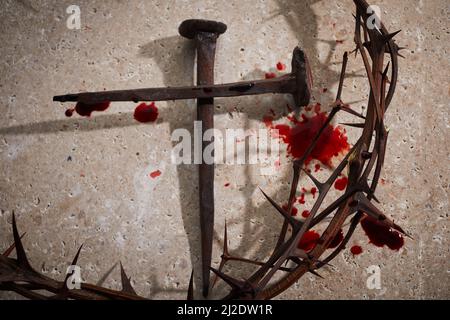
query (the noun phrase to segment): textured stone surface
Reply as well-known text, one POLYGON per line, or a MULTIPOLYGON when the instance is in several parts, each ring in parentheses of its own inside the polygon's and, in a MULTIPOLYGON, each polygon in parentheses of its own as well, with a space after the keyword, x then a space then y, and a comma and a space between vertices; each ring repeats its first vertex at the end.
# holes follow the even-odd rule
MULTIPOLYGON (((192 165, 175 166, 171 162, 171 132, 184 126, 192 132, 196 101, 157 103, 161 115, 155 124, 139 124, 133 120, 133 103, 116 103, 105 113, 95 113, 92 118, 65 118, 63 106, 50 100, 53 95, 79 91, 190 84, 194 82, 194 55, 192 43, 178 35, 177 26, 186 18, 218 19, 228 24, 228 30, 219 40, 216 61, 216 82, 262 78, 265 72, 274 71, 277 61, 289 65, 293 47, 299 45, 305 49, 311 61, 315 79, 315 99, 325 105, 331 102, 335 93, 342 54, 353 49, 352 1, 132 1, 51 1, 7 0, 0 3, 0 113, 0 248, 6 248, 12 240, 11 214, 16 213, 20 230, 27 232, 24 243, 33 266, 44 274, 60 279, 80 244, 85 243, 80 260, 84 280, 95 283, 119 260, 125 265, 138 293, 151 298, 184 298, 192 266, 199 271, 199 239, 196 166, 192 165), (68 30, 66 9, 72 3, 81 7, 81 30, 68 30), (162 176, 152 179, 147 174, 158 169, 162 176)), ((359 228, 350 244, 360 244, 365 252, 355 258, 348 249, 332 262, 335 268, 322 271, 323 280, 308 274, 279 299, 334 299, 449 298, 448 141, 449 83, 449 8, 446 0, 402 1, 377 1, 389 31, 404 30, 397 38, 400 45, 408 47, 400 64, 400 76, 397 92, 387 116, 390 133, 383 179, 378 191, 381 207, 414 237, 399 252, 371 246, 359 228), (380 265, 382 285, 381 290, 368 290, 366 267, 380 265)), ((262 176, 256 165, 218 165, 216 173, 216 237, 213 264, 218 265, 225 218, 228 222, 230 245, 234 253, 263 260, 272 248, 282 221, 258 192, 258 185, 281 202, 286 200, 291 171, 285 160, 274 176, 262 176)), ((256 97, 217 99, 215 121, 218 128, 265 128, 261 118, 272 108, 277 115, 285 111, 286 97, 269 95, 256 97)), ((344 98, 360 108, 367 99, 367 80, 353 76, 345 81, 344 98)), ((104 285, 119 289, 119 271, 116 267, 104 285)), ((349 64, 350 71, 363 75, 362 61, 351 57, 349 64)), ((235 275, 247 275, 251 270, 241 265, 234 265, 228 270, 235 275)), ((313 204, 312 195, 306 195, 306 205, 299 207, 300 212, 313 204)), ((349 139, 354 142, 358 132, 349 130, 349 139)), ((351 119, 343 114, 336 123, 351 119)), ((1 292, 0 297, 17 297, 1 292)), ((305 178, 300 185, 311 186, 305 178)), ((218 295, 225 287, 218 285, 218 295)))

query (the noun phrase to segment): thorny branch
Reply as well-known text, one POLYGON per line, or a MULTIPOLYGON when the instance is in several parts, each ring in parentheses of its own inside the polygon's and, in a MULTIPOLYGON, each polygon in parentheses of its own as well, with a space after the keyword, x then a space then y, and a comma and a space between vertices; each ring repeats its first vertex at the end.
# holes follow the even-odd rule
MULTIPOLYGON (((366 114, 362 116, 341 100, 348 58, 348 53, 344 54, 337 95, 326 121, 316 135, 302 157, 293 161, 293 173, 287 209, 283 208, 261 190, 263 194, 285 221, 274 250, 266 262, 255 261, 230 255, 228 248, 227 228, 225 224, 224 245, 222 259, 218 269, 212 269, 216 276, 226 282, 232 289, 223 299, 271 299, 289 288, 307 272, 320 276, 316 271, 328 264, 344 249, 361 219, 366 215, 376 219, 381 223, 406 235, 404 231, 373 204, 372 200, 378 202, 375 193, 380 177, 385 155, 388 133, 384 124, 384 115, 392 100, 397 82, 399 48, 392 38, 399 32, 389 33, 383 25, 378 28, 368 28, 368 4, 363 0, 353 0, 356 6, 355 23, 355 56, 359 52, 363 61, 370 87, 370 93, 366 114), (304 166, 306 160, 314 149, 323 131, 340 111, 344 111, 364 120, 361 124, 347 124, 362 129, 361 136, 325 182, 318 181, 304 166), (300 177, 303 171, 317 187, 319 194, 309 215, 304 221, 293 219, 291 214, 300 177), (328 217, 332 218, 314 248, 309 253, 296 247, 305 233, 328 217), (227 261, 238 261, 260 267, 245 280, 238 280, 222 272, 227 261), (342 171, 348 168, 348 184, 344 194, 320 211, 321 206, 331 187, 342 171), (341 229, 348 218, 352 220, 342 242, 329 255, 322 257, 328 246, 341 229), (385 67, 385 55, 390 58, 385 67), (283 273, 278 277, 274 277, 279 271, 283 273)), ((66 284, 69 274, 64 281, 56 281, 35 271, 28 261, 13 214, 12 222, 14 242, 0 257, 0 291, 12 291, 31 299, 113 299, 136 300, 144 298, 137 295, 121 264, 122 291, 117 291, 82 282, 80 289, 69 289, 66 284), (15 248, 18 258, 8 257, 15 248)), ((193 278, 191 274, 187 298, 193 299, 193 278)), ((71 264, 76 265, 81 250, 81 246, 71 264)))

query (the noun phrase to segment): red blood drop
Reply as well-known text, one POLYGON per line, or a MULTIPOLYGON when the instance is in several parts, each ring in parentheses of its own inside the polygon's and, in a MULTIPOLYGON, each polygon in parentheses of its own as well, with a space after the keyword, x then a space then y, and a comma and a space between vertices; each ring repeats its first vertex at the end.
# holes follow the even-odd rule
POLYGON ((297 247, 307 252, 312 250, 316 245, 319 239, 320 239, 320 235, 315 231, 311 230, 306 232, 298 243, 297 247))
POLYGON ((362 246, 357 245, 353 245, 355 246, 352 246, 350 250, 353 255, 358 255, 362 253, 363 251, 361 247, 362 246))
MULTIPOLYGON (((287 151, 293 158, 297 159, 303 156, 308 147, 311 143, 315 136, 327 119, 326 113, 319 113, 309 119, 304 115, 302 121, 297 120, 293 127, 284 124, 276 125, 273 128, 278 130, 279 137, 283 142, 287 144, 287 151)), ((342 132, 340 128, 335 128, 330 125, 327 125, 317 142, 316 146, 307 158, 305 162, 306 166, 312 159, 320 160, 324 165, 331 166, 332 164, 332 158, 339 155, 339 154, 349 150, 349 146, 346 135, 342 132)))
POLYGON ((306 210, 305 209, 302 213, 302 217, 304 218, 308 218, 310 214, 310 211, 306 210))
POLYGON ((67 109, 65 112, 65 116, 67 117, 71 117, 72 116, 75 109, 74 108, 70 108, 71 109, 67 109))
POLYGON ((317 192, 317 188, 313 187, 311 190, 311 193, 313 197, 314 199, 317 192))
POLYGON ((313 172, 317 172, 320 171, 321 166, 319 165, 321 164, 316 164, 315 167, 315 171, 313 172))
POLYGON ((110 106, 110 102, 106 101, 107 102, 103 102, 94 104, 79 102, 78 101, 75 107, 75 111, 81 116, 90 117, 93 111, 105 111, 110 106))
MULTIPOLYGON (((296 207, 292 207, 291 214, 293 216, 297 216, 298 212, 298 209, 296 207)), ((282 208, 286 211, 288 210, 288 206, 287 205, 283 205, 282 208)))
POLYGON ((286 67, 283 63, 279 62, 278 62, 276 66, 277 68, 277 70, 282 71, 283 71, 287 68, 286 67))
POLYGON ((265 79, 269 79, 276 78, 276 74, 272 72, 267 72, 269 73, 265 73, 265 79))
POLYGON ((346 187, 348 182, 348 178, 346 177, 344 177, 336 180, 334 185, 335 189, 342 191, 345 190, 346 187))
POLYGON ((161 171, 159 170, 157 170, 152 172, 148 175, 153 179, 154 179, 160 176, 161 175, 161 171))
POLYGON ((134 114, 134 119, 138 121, 143 123, 154 122, 158 117, 158 109, 153 101, 150 104, 142 103, 138 105, 135 109, 134 114))
POLYGON ((344 237, 344 235, 342 229, 336 234, 336 235, 330 243, 327 248, 330 249, 335 248, 343 241, 344 237))
POLYGON ((298 200, 299 203, 301 204, 305 204, 305 195, 303 192, 298 200))
POLYGON ((225 187, 229 187, 230 185, 230 183, 225 183, 224 185, 225 187))
POLYGON ((385 245, 392 250, 399 250, 404 244, 404 239, 402 235, 397 231, 391 228, 387 225, 381 221, 369 216, 365 216, 360 222, 362 227, 366 234, 369 238, 369 242, 379 247, 383 247, 385 245))
POLYGON ((325 93, 329 90, 327 88, 323 88, 322 91, 324 93, 325 93))

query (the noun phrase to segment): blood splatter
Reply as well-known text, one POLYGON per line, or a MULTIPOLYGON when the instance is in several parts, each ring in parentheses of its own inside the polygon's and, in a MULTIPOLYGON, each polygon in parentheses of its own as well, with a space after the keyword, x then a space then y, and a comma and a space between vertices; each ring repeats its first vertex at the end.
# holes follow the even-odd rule
POLYGON ((138 105, 135 109, 134 114, 134 119, 138 121, 143 123, 154 122, 158 117, 158 109, 153 101, 150 104, 142 103, 138 105))
POLYGON ((310 230, 305 233, 302 237, 297 246, 298 248, 307 252, 312 250, 316 245, 319 239, 320 239, 320 235, 315 231, 314 230, 310 230))
POLYGON ((343 44, 344 42, 344 40, 336 40, 336 44, 343 44))
POLYGON ((360 222, 363 229, 366 234, 369 238, 369 242, 376 246, 381 247, 386 246, 392 250, 399 250, 404 244, 404 239, 402 235, 397 231, 391 228, 387 225, 381 221, 369 216, 365 216, 360 222))
MULTIPOLYGON (((272 123, 265 120, 266 125, 274 129, 278 130, 278 136, 283 142, 287 144, 287 150, 289 155, 296 159, 301 158, 316 135, 327 119, 327 114, 318 112, 315 116, 309 118, 302 114, 302 121, 294 118, 290 120, 295 126, 282 124, 273 126, 272 123)), ((342 132, 340 128, 327 125, 319 138, 315 147, 305 161, 306 166, 311 160, 315 159, 328 166, 332 166, 332 158, 344 152, 349 150, 349 144, 346 135, 342 132)))
POLYGON ((305 195, 306 194, 302 193, 298 200, 299 203, 301 204, 305 204, 305 195))
POLYGON ((303 218, 308 218, 310 214, 310 211, 308 210, 304 210, 301 215, 302 215, 303 218))
POLYGON ((149 175, 150 178, 154 179, 160 176, 161 175, 161 171, 160 170, 156 170, 152 172, 149 174, 149 175))
POLYGON ((347 177, 343 177, 341 178, 336 180, 334 185, 335 189, 342 191, 345 190, 346 187, 348 182, 348 178, 347 177))
POLYGON ((230 183, 228 182, 224 184, 224 187, 229 187, 230 185, 230 183))
POLYGON ((313 197, 314 199, 317 192, 317 188, 313 187, 311 190, 311 193, 313 197))
POLYGON ((328 88, 323 88, 322 91, 322 93, 326 93, 328 90, 328 88))
POLYGON ((265 74, 265 79, 269 79, 276 78, 276 74, 273 72, 268 72, 266 73, 265 74))
POLYGON ((286 65, 280 62, 278 62, 276 66, 277 70, 282 71, 284 71, 286 69, 286 65))
POLYGON ((315 172, 316 172, 320 171, 321 167, 320 164, 316 164, 315 167, 314 173, 315 172))
POLYGON ((79 102, 78 101, 75 107, 76 108, 67 109, 64 114, 68 117, 72 116, 74 111, 78 113, 81 116, 90 117, 93 111, 105 111, 110 106, 110 102, 103 102, 94 104, 79 102))
POLYGON ((358 255, 362 253, 363 252, 362 247, 358 245, 353 245, 355 246, 352 246, 350 250, 353 255, 358 255))
POLYGON ((330 249, 335 248, 343 241, 344 237, 344 235, 342 229, 336 234, 336 235, 330 243, 327 248, 330 249))

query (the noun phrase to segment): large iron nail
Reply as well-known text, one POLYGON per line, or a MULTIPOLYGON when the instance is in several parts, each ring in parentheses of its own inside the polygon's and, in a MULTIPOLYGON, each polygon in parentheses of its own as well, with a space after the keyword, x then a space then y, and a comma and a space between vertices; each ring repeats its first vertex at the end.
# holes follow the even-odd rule
POLYGON ((61 102, 73 101, 77 101, 89 104, 93 104, 108 101, 156 101, 173 100, 239 96, 271 93, 292 94, 296 107, 305 106, 309 103, 311 93, 312 79, 310 67, 306 55, 300 48, 296 47, 293 52, 292 65, 292 70, 290 74, 277 78, 263 80, 247 81, 216 85, 207 85, 176 87, 149 88, 125 90, 94 92, 88 92, 58 96, 54 96, 53 100, 61 102))
MULTIPOLYGON (((213 233, 214 227, 214 164, 206 164, 203 159, 203 152, 205 148, 209 143, 202 140, 202 162, 199 166, 199 193, 200 215, 202 266, 202 282, 203 296, 208 297, 210 282, 210 271, 212 256, 213 233)), ((183 21, 178 30, 181 36, 195 40, 197 55, 197 85, 214 85, 214 70, 216 43, 218 36, 226 31, 227 26, 220 22, 205 20, 190 19, 183 21)), ((197 118, 202 124, 202 138, 206 130, 214 128, 214 102, 213 98, 200 98, 197 102, 197 118)))

